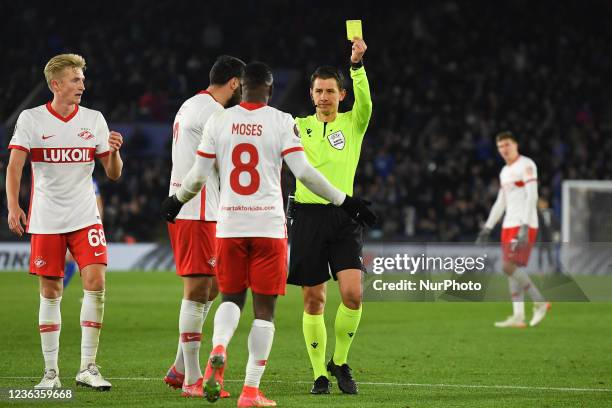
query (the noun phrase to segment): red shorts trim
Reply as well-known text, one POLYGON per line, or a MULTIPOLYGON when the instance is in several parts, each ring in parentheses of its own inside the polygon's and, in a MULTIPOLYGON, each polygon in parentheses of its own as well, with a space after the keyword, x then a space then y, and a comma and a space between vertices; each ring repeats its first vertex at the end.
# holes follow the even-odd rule
POLYGON ((529 228, 528 235, 528 242, 526 245, 516 248, 516 238, 521 227, 513 227, 511 228, 502 228, 501 241, 503 256, 503 260, 512 262, 518 266, 527 266, 531 252, 536 241, 538 230, 537 228, 529 228))
POLYGON ((173 250, 176 268, 176 274, 180 276, 201 275, 215 275, 216 255, 215 248, 216 222, 212 222, 197 220, 189 220, 177 219, 174 224, 168 222, 168 228, 171 244, 173 250))
POLYGON ((287 238, 248 237, 247 238, 217 238, 217 254, 218 258, 217 269, 217 280, 221 292, 226 294, 239 293, 250 287, 254 293, 266 295, 285 295, 287 272, 287 238))
POLYGON ((79 230, 66 233, 56 234, 32 234, 31 239, 30 273, 41 276, 56 277, 63 277, 65 264, 66 250, 68 249, 74 258, 78 265, 80 270, 91 264, 100 264, 107 265, 107 252, 106 241, 102 224, 95 224, 79 230))

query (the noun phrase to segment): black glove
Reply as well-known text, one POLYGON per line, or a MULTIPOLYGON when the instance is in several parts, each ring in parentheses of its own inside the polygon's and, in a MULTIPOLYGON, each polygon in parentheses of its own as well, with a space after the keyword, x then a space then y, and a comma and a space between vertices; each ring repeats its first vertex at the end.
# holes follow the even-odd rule
POLYGON ((286 210, 286 218, 289 220, 293 220, 295 217, 296 212, 295 199, 294 195, 290 194, 288 196, 286 210))
POLYGON ((163 217, 169 222, 173 223, 176 217, 180 211, 183 205, 178 199, 175 194, 168 197, 162 202, 161 207, 161 212, 163 217))
POLYGON ((529 237, 528 234, 529 230, 529 226, 526 224, 521 225, 521 226, 517 235, 517 246, 521 247, 522 246, 526 245, 528 242, 529 237))
POLYGON ((486 227, 484 227, 478 235, 477 239, 476 240, 476 244, 485 244, 489 242, 490 238, 491 229, 486 227))
POLYGON ((344 202, 340 206, 351 218, 363 226, 371 227, 377 222, 377 217, 375 213, 367 207, 372 203, 365 200, 359 198, 353 197, 346 195, 344 202))

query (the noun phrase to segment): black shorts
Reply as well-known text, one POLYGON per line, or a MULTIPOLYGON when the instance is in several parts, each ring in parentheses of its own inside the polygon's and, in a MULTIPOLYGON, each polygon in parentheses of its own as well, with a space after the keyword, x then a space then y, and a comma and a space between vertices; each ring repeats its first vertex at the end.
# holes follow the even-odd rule
POLYGON ((362 254, 363 240, 363 228, 349 217, 344 210, 332 205, 312 204, 297 204, 293 222, 290 228, 290 261, 288 283, 301 286, 313 286, 326 282, 332 277, 337 280, 336 273, 346 269, 359 269, 366 272, 363 262, 362 254))

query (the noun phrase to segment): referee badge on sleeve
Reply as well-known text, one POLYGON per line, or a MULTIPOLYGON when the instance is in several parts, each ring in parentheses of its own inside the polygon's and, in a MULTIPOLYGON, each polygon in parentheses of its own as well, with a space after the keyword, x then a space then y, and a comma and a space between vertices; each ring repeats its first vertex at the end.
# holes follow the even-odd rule
POLYGON ((342 132, 343 131, 337 131, 327 136, 327 138, 329 142, 332 147, 338 150, 342 150, 345 146, 345 138, 342 132))

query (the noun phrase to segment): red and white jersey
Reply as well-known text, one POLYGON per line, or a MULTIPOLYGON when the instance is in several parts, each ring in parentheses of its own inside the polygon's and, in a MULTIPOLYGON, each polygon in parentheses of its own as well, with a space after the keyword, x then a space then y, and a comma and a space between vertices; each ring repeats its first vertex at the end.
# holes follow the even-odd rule
MULTIPOLYGON (((523 218, 526 212, 527 200, 527 196, 525 186, 529 183, 537 183, 537 167, 533 160, 527 157, 521 155, 514 163, 504 166, 500 173, 500 185, 504 192, 506 205, 505 214, 503 222, 503 228, 517 227, 524 223, 523 218)), ((534 207, 527 221, 530 228, 538 228, 537 209, 533 203, 534 207)))
MULTIPOLYGON (((169 195, 173 194, 178 190, 194 163, 198 146, 201 141, 204 126, 212 114, 224 109, 222 105, 215 100, 209 92, 202 91, 184 102, 177 113, 173 125, 172 166, 169 195)), ((178 219, 216 221, 219 199, 219 176, 217 171, 214 167, 202 191, 191 200, 184 205, 176 218, 178 219)))
POLYGON ((294 151, 303 151, 298 135, 298 131, 292 116, 264 104, 248 103, 241 104, 213 115, 206 125, 198 152, 203 157, 216 158, 219 169, 221 185, 221 192, 217 228, 217 237, 255 237, 286 238, 286 228, 281 187, 281 172, 283 156, 294 151))
POLYGON ((102 157, 110 153, 108 141, 109 131, 106 121, 100 112, 76 105, 75 109, 68 117, 63 117, 52 109, 51 102, 32 109, 24 110, 19 116, 9 148, 22 150, 29 153, 32 167, 32 182, 27 232, 35 234, 52 234, 70 232, 101 222, 97 206, 92 177, 94 166, 94 157, 102 157))

